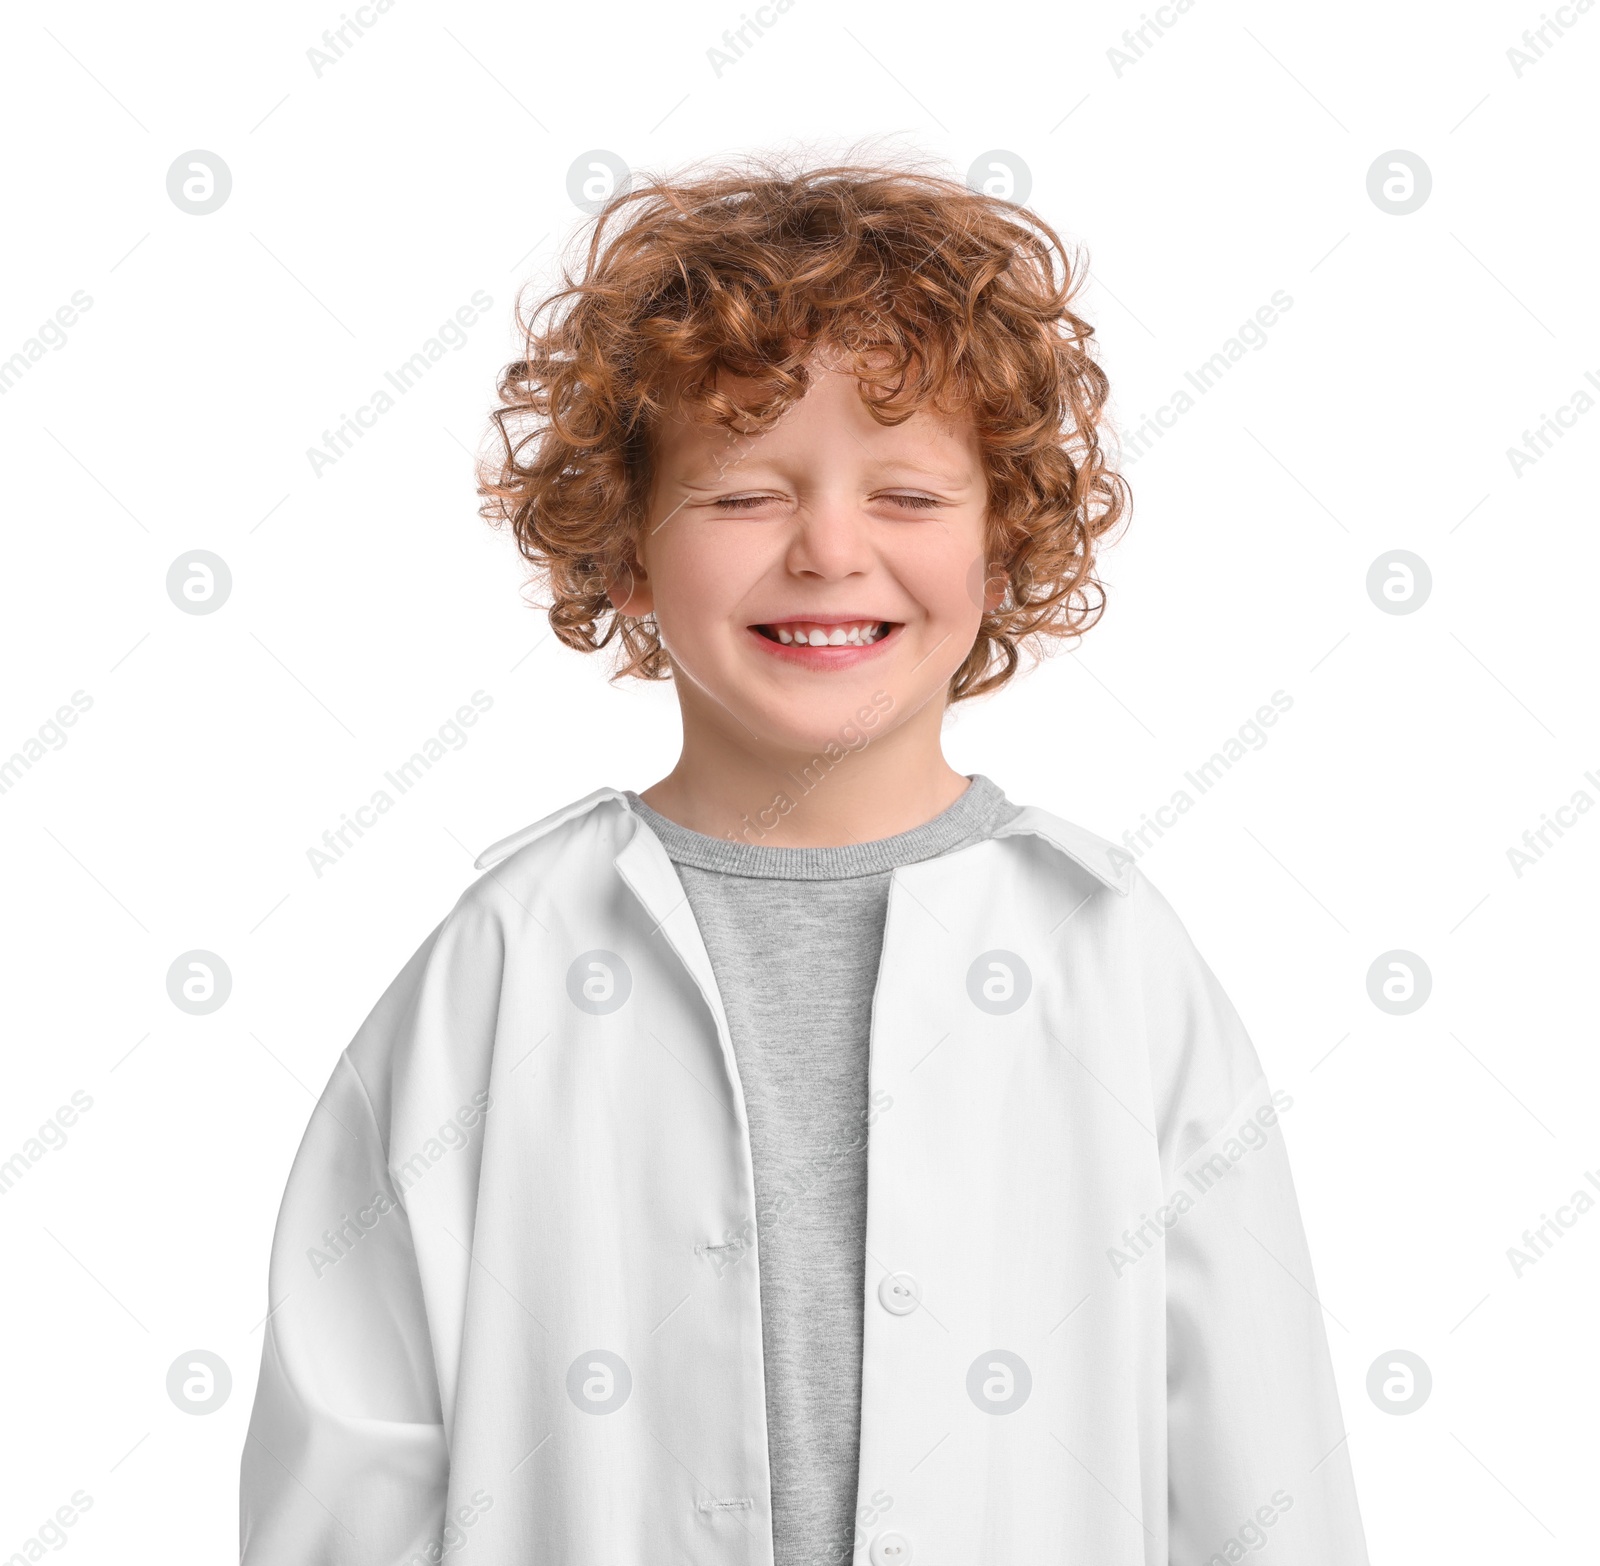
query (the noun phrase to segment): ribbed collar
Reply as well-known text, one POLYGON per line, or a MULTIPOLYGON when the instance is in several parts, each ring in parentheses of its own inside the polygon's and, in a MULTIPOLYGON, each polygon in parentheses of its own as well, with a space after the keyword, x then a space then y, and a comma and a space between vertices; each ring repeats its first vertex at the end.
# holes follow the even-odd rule
POLYGON ((653 810, 634 790, 622 790, 630 804, 660 840, 672 862, 739 876, 800 880, 835 880, 891 871, 898 866, 932 858, 960 846, 983 839, 995 826, 1021 812, 988 777, 980 773, 970 775, 970 785, 956 801, 927 822, 893 836, 839 846, 817 847, 777 847, 711 836, 688 828, 653 810))

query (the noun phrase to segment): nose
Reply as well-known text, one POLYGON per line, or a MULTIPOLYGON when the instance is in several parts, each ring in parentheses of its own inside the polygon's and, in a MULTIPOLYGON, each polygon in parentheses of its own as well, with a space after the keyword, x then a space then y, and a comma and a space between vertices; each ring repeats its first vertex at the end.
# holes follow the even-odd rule
POLYGON ((785 563, 792 574, 832 581, 867 572, 874 556, 868 529, 870 519, 860 504, 845 494, 818 495, 796 513, 785 563))

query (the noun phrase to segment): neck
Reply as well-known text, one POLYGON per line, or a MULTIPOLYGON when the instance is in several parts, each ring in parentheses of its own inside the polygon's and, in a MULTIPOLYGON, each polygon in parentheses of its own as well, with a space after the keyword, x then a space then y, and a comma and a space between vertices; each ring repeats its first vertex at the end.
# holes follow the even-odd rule
POLYGON ((919 826, 953 804, 968 788, 970 780, 947 763, 941 747, 942 705, 932 702, 879 738, 859 723, 844 726, 836 737, 805 746, 767 744, 741 726, 726 726, 684 703, 684 747, 671 773, 639 794, 652 809, 684 826, 707 835, 773 847, 836 847, 894 835, 919 826))

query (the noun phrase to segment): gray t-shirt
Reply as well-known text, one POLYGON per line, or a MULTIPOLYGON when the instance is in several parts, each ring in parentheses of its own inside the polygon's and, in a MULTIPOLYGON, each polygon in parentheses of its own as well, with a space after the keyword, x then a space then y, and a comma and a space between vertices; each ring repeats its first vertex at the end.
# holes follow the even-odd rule
POLYGON ((630 803, 662 841, 679 874, 708 953, 726 1013, 747 1109, 753 1162, 776 1566, 830 1566, 852 1555, 857 1484, 867 1197, 868 1063, 871 1016, 892 870, 983 840, 1020 810, 986 776, 973 773, 969 787, 950 807, 916 828, 890 837, 839 847, 769 847, 697 833, 655 812, 631 789, 630 803))

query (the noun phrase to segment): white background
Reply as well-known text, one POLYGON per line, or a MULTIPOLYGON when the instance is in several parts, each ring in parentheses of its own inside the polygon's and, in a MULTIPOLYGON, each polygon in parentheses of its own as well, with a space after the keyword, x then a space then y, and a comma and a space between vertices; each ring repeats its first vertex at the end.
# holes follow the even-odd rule
POLYGON ((0 1559, 81 1488, 94 1498, 61 1550, 74 1561, 216 1562, 235 1553, 237 1469, 260 1351, 269 1237, 293 1151, 334 1060, 385 985, 459 894, 486 844, 599 785, 647 787, 677 754, 670 687, 606 684, 604 660, 567 652, 521 600, 515 552, 477 517, 471 469, 522 283, 539 290, 582 216, 567 199, 568 168, 595 147, 651 172, 758 147, 827 156, 860 137, 942 158, 955 175, 997 148, 1031 171, 1030 204, 1090 256, 1084 296, 1125 428, 1154 411, 1278 289, 1293 307, 1136 467, 1134 520, 1104 562, 1111 607, 1081 647, 950 719, 951 761, 1113 839, 1138 826, 1280 689, 1293 706, 1229 774, 1142 855, 1243 1015, 1273 1082, 1295 1097, 1285 1122, 1374 1561, 1569 1562, 1592 1547, 1599 1208, 1518 1278, 1505 1253, 1600 1169, 1595 1107, 1596 812, 1583 814, 1519 877, 1506 851, 1580 790, 1600 800, 1593 670, 1598 409, 1518 475, 1506 452, 1600 372, 1594 288, 1597 11, 1580 12, 1519 77, 1508 57, 1537 5, 1277 7, 1199 0, 1119 76, 1106 53, 1142 15, 1131 5, 863 6, 800 0, 720 76, 708 59, 739 2, 585 8, 400 0, 318 77, 306 54, 341 14, 328 5, 72 7, 20 3, 0 20, 5 213, 0 359, 83 289, 93 306, 0 397, 5 526, 0 759, 82 690, 93 706, 0 797, 6 995, 0 1161, 81 1090, 94 1106, 0 1198, 5 1300, 0 1559), (318 478, 305 453, 480 288, 493 308, 354 450, 318 478), (479 689, 494 705, 456 750, 320 878, 306 852, 479 689), (220 953, 233 975, 228 1003, 197 1018, 168 1001, 168 966, 194 947, 220 953), (196 548, 228 562, 233 594, 214 615, 181 614, 165 592, 168 567, 196 548), (1394 1348, 1422 1356, 1435 1379, 1426 1405, 1398 1418, 1368 1398, 1367 1367, 1394 1348), (196 1418, 167 1398, 168 1365, 200 1347, 232 1368, 227 1404, 196 1418), (192 148, 221 157, 234 183, 220 210, 198 217, 168 199, 167 169, 192 148), (1368 999, 1368 969, 1394 948, 1418 954, 1433 976, 1426 1005, 1395 1017, 1368 999), (1413 614, 1382 613, 1367 593, 1368 569, 1397 549, 1427 562, 1432 594, 1413 614), (1368 168, 1397 148, 1432 170, 1430 199, 1399 217, 1368 197, 1368 168))

